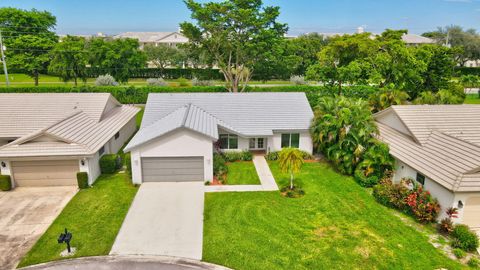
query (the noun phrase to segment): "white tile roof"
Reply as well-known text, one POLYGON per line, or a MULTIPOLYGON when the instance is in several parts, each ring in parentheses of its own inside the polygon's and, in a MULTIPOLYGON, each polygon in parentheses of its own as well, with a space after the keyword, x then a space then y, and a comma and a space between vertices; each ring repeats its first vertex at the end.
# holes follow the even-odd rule
POLYGON ((435 42, 435 40, 429 38, 414 34, 404 34, 402 37, 402 39, 405 43, 410 44, 434 44, 435 42))
POLYGON ((141 43, 152 43, 159 42, 164 39, 172 35, 177 35, 177 39, 183 42, 188 42, 188 39, 180 33, 176 32, 126 32, 118 35, 114 36, 114 38, 129 38, 136 39, 141 43))
POLYGON ((148 99, 142 124, 142 126, 146 126, 163 117, 179 107, 190 103, 202 109, 232 127, 244 136, 265 136, 272 135, 275 130, 309 130, 310 124, 313 117, 313 112, 304 93, 277 93, 192 93, 170 94, 150 94, 148 99))
POLYGON ((313 114, 307 99, 304 93, 195 93, 161 94, 151 93, 148 98, 140 130, 127 147, 126 151, 131 149, 178 128, 184 127, 201 133, 214 139, 218 139, 218 127, 243 137, 267 136, 272 135, 276 131, 285 131, 290 130, 301 131, 309 129, 313 114))
POLYGON ((465 192, 480 191, 480 133, 472 131, 472 127, 479 128, 480 106, 476 105, 408 105, 406 106, 394 106, 375 115, 380 133, 379 138, 390 145, 390 153, 395 157, 439 184, 452 191, 465 192), (405 134, 397 130, 393 126, 389 126, 388 122, 378 119, 388 113, 396 115, 412 134, 405 134))
MULTIPOLYGON (((0 114, 0 121, 6 129, 11 129, 10 133, 5 132, 0 134, 7 134, 18 139, 6 145, 0 147, 0 157, 27 157, 44 156, 91 155, 95 153, 129 121, 138 113, 139 109, 132 106, 120 105, 110 94, 96 93, 86 93, 84 94, 20 94, 15 98, 22 98, 32 107, 22 106, 16 108, 12 105, 11 110, 18 110, 19 119, 25 124, 20 130, 14 122, 8 127, 9 119, 2 118, 7 114, 0 114), (34 105, 40 113, 40 118, 35 113, 34 105), (49 137, 50 141, 38 140, 43 137, 49 137)), ((11 94, 0 94, 0 101, 13 100, 11 94)))

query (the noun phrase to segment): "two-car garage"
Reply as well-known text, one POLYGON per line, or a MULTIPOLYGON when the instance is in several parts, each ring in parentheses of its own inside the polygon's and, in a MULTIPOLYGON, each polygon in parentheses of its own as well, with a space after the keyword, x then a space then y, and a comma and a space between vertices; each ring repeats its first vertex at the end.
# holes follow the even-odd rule
POLYGON ((31 186, 29 187, 52 186, 72 186, 77 185, 76 175, 79 170, 79 164, 78 160, 37 160, 33 161, 11 161, 11 168, 16 186, 20 187, 31 186))

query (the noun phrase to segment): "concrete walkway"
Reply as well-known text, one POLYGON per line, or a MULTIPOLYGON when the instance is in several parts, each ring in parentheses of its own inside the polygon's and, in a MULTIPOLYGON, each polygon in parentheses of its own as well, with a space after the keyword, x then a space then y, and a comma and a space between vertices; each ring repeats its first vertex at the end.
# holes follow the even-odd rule
POLYGON ((143 183, 139 189, 119 232, 110 253, 112 255, 151 255, 180 257, 199 260, 202 258, 204 191, 204 182, 167 182, 163 183, 143 183))
POLYGON ((261 184, 259 185, 232 185, 210 186, 205 186, 205 192, 247 192, 270 191, 277 191, 278 187, 268 165, 267 161, 265 160, 264 156, 259 154, 260 155, 254 155, 253 162, 260 180, 261 184))
POLYGON ((101 256, 97 257, 89 257, 67 260, 59 261, 36 265, 20 269, 29 270, 68 270, 72 269, 79 270, 161 270, 231 270, 225 267, 200 261, 181 258, 156 256, 101 256))

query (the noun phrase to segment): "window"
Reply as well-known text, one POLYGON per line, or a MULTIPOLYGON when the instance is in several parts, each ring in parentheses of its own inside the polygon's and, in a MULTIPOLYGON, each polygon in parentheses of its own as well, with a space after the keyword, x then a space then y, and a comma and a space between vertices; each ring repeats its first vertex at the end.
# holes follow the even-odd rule
POLYGON ((118 132, 117 132, 114 137, 116 141, 120 136, 120 133, 118 132))
POLYGON ((221 133, 219 143, 220 141, 220 148, 223 149, 238 149, 238 137, 237 135, 229 134, 222 134, 221 133))
POLYGON ((284 148, 288 147, 297 148, 299 147, 300 134, 296 133, 291 133, 286 134, 282 134, 281 137, 281 147, 284 148))
POLYGON ((259 149, 263 149, 264 147, 264 138, 258 138, 257 141, 257 148, 259 149))
POLYGON ((101 157, 105 152, 105 148, 103 145, 101 149, 100 147, 99 154, 101 157))
POLYGON ((251 138, 249 141, 249 148, 251 149, 255 149, 256 147, 256 140, 255 138, 251 138))
POLYGON ((419 173, 417 173, 416 177, 416 181, 421 184, 424 185, 425 183, 425 176, 419 173))

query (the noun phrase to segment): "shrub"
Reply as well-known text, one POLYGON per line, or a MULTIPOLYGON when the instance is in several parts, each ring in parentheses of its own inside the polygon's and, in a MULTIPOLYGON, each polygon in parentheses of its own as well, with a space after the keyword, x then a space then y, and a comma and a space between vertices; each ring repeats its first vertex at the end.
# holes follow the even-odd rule
POLYGON ((114 173, 119 169, 121 168, 122 164, 122 162, 120 156, 116 154, 109 154, 107 155, 103 155, 100 159, 100 167, 102 174, 110 174, 114 173))
POLYGON ((216 177, 220 177, 228 172, 228 168, 226 164, 226 162, 223 156, 217 153, 215 153, 213 157, 213 172, 216 177))
POLYGON ((387 206, 393 207, 413 216, 418 222, 427 223, 435 222, 440 210, 440 206, 437 200, 431 196, 428 191, 424 191, 422 187, 417 185, 410 179, 404 179, 398 184, 393 184, 390 179, 385 179, 373 188, 373 195, 377 201, 387 206), (414 185, 413 190, 406 187, 412 184, 414 185))
POLYGON ((0 175, 0 190, 5 191, 10 191, 12 189, 12 185, 11 178, 9 175, 0 175))
POLYGON ((161 78, 150 78, 146 80, 147 84, 150 86, 169 86, 167 82, 166 82, 161 78))
POLYGON ((251 161, 253 157, 250 151, 245 150, 245 151, 238 152, 240 151, 233 151, 223 152, 222 155, 224 158, 226 162, 246 161, 251 161))
POLYGON ((188 87, 189 85, 189 81, 187 79, 183 78, 179 78, 178 81, 180 87, 188 87))
POLYGON ((210 80, 201 80, 197 78, 193 78, 192 81, 192 86, 214 86, 214 82, 210 80))
POLYGON ((102 75, 98 76, 95 82, 95 85, 98 86, 117 86, 118 84, 112 76, 108 74, 104 75, 102 75))
POLYGON ((89 184, 88 183, 88 173, 86 172, 78 172, 76 176, 77 176, 77 182, 78 186, 80 189, 84 189, 88 188, 89 184))
MULTIPOLYGON (((279 155, 279 151, 275 151, 273 152, 269 152, 269 153, 265 155, 265 159, 269 161, 274 161, 278 160, 279 155)), ((315 157, 311 154, 305 151, 301 150, 298 150, 301 152, 303 160, 313 160, 314 158, 315 157)))
POLYGON ((467 225, 460 224, 455 226, 451 234, 451 235, 453 239, 452 243, 452 247, 461 249, 468 252, 475 251, 479 246, 479 240, 477 234, 471 230, 470 229, 467 225))
POLYGON ((290 82, 295 85, 305 85, 308 83, 305 80, 304 76, 301 76, 295 75, 290 77, 290 82))
POLYGON ((463 249, 454 248, 456 249, 452 249, 454 250, 452 251, 456 258, 457 257, 459 259, 461 259, 465 257, 466 255, 465 251, 461 250, 463 249))
POLYGON ((480 260, 477 258, 473 257, 467 262, 468 266, 469 266, 473 268, 479 268, 480 266, 480 260))
POLYGON ((454 227, 453 223, 452 218, 457 218, 458 213, 458 209, 453 207, 449 207, 445 212, 447 215, 447 217, 441 220, 439 224, 438 225, 438 229, 440 233, 446 234, 448 235, 453 231, 454 227))
POLYGON ((131 153, 126 153, 124 156, 124 164, 126 167, 126 173, 131 179, 132 177, 132 170, 131 157, 131 153))

